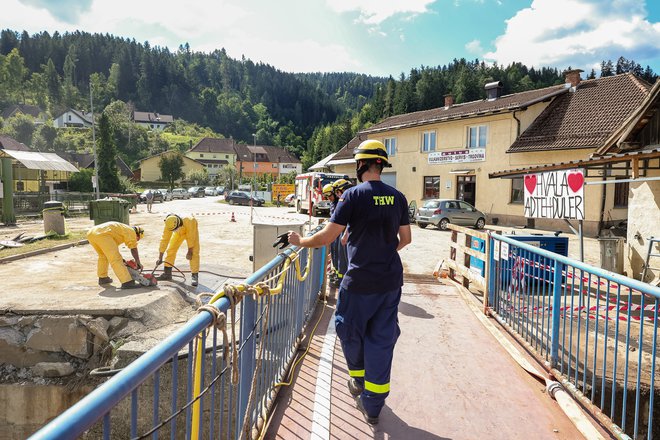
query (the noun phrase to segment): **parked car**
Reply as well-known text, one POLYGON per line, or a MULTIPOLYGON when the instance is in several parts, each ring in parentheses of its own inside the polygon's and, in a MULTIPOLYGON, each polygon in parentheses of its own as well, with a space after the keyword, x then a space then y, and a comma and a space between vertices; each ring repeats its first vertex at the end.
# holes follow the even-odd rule
POLYGON ((163 201, 168 201, 173 199, 171 191, 168 190, 170 189, 166 189, 160 188, 162 189, 158 189, 163 195, 163 201))
POLYGON ((188 189, 188 191, 191 197, 205 197, 205 188, 203 187, 192 187, 188 189))
POLYGON ((150 190, 146 190, 141 193, 139 197, 140 202, 146 202, 146 196, 149 191, 153 192, 153 203, 158 202, 163 202, 164 200, 164 196, 162 192, 160 190, 156 189, 150 189, 150 190))
POLYGON ((223 186, 217 186, 216 189, 217 195, 225 195, 226 193, 225 187, 223 186))
POLYGON ((426 201, 423 206, 419 208, 416 217, 416 223, 421 229, 431 224, 445 231, 449 223, 464 226, 472 226, 481 229, 485 226, 485 214, 477 209, 469 203, 459 200, 451 199, 432 199, 426 201))
POLYGON ((296 202, 295 195, 294 193, 287 195, 284 200, 284 202, 287 206, 292 207, 294 207, 296 202))
POLYGON ((189 192, 184 188, 174 188, 171 193, 172 195, 172 199, 189 199, 191 196, 189 192))
POLYGON ((216 187, 209 186, 204 188, 205 195, 210 196, 216 196, 217 194, 217 192, 216 187))
POLYGON ((242 191, 231 191, 224 199, 231 205, 235 204, 240 205, 244 205, 249 206, 252 200, 253 206, 261 206, 265 203, 264 199, 256 197, 251 197, 250 194, 242 191))

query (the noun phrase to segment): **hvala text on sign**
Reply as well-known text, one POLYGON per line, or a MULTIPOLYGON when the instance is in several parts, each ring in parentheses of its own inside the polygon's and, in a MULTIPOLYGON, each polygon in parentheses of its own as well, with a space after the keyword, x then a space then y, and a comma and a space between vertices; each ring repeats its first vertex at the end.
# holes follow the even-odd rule
POLYGON ((528 218, 573 219, 584 220, 585 216, 584 187, 584 173, 582 169, 575 169, 528 175, 524 176, 524 215, 528 218))

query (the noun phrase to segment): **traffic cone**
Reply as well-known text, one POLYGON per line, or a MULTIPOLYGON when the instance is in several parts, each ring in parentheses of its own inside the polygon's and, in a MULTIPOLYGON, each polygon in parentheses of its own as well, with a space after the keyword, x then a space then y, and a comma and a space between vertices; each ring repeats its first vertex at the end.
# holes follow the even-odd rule
POLYGON ((233 212, 232 211, 230 222, 236 222, 235 217, 233 212))

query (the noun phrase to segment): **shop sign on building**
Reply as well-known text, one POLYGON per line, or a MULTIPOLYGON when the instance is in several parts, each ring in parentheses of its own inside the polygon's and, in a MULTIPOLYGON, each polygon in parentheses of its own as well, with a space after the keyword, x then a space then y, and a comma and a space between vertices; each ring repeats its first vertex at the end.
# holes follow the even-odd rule
POLYGON ((486 148, 474 148, 472 149, 468 149, 434 152, 428 154, 428 164, 460 163, 479 162, 486 160, 486 148))
POLYGON ((580 169, 574 169, 535 174, 524 175, 524 215, 528 218, 571 219, 584 220, 585 216, 584 185, 584 171, 580 169))

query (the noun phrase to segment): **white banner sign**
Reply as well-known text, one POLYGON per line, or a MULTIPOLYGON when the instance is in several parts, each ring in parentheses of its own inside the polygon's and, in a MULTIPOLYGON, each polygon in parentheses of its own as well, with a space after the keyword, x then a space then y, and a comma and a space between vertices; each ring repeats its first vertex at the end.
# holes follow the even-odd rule
POLYGON ((528 218, 571 219, 585 220, 584 183, 584 172, 581 168, 572 170, 564 170, 545 173, 526 175, 524 179, 524 215, 528 218))
POLYGON ((455 150, 449 151, 433 152, 428 154, 428 163, 431 164, 458 163, 464 163, 486 161, 486 148, 475 148, 473 149, 455 150))

